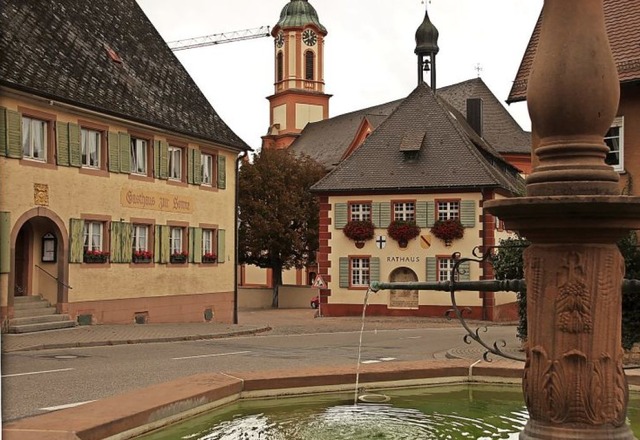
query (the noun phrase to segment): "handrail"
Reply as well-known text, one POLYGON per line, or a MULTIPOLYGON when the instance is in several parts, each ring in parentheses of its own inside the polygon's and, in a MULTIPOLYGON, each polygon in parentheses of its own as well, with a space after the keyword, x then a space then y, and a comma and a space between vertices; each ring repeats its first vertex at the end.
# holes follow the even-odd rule
POLYGON ((69 289, 73 289, 71 286, 61 281, 56 277, 49 273, 49 272, 38 265, 36 263, 35 267, 39 269, 52 278, 58 283, 68 288, 69 289))

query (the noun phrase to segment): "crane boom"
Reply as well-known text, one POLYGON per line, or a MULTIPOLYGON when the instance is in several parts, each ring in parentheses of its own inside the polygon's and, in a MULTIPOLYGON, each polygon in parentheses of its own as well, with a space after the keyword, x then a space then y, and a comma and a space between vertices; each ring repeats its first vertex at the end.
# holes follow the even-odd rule
POLYGON ((260 27, 221 33, 204 36, 185 39, 169 42, 167 43, 172 51, 176 51, 226 43, 243 40, 261 38, 270 36, 270 26, 262 26, 260 27))

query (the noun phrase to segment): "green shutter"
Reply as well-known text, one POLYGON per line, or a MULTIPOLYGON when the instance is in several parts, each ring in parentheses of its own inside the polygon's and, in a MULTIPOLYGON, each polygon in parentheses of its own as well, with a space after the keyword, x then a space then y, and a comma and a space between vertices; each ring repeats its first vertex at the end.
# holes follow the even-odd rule
POLYGON ((160 141, 160 146, 159 151, 160 149, 159 168, 160 168, 159 175, 160 179, 168 179, 169 174, 169 170, 168 149, 169 146, 167 141, 160 141))
POLYGON ((374 257, 370 258, 370 282, 375 282, 379 281, 380 277, 380 258, 378 257, 374 257))
POLYGON ((111 231, 110 235, 111 240, 110 249, 110 258, 113 263, 120 263, 122 262, 120 258, 122 253, 122 246, 121 227, 122 223, 114 221, 111 224, 111 231))
POLYGON ((201 263, 202 261, 203 250, 202 243, 202 228, 193 228, 193 246, 194 250, 193 255, 193 263, 201 263))
POLYGON ((153 155, 153 176, 156 178, 160 178, 160 149, 161 149, 159 140, 155 140, 154 142, 153 155))
POLYGON ((349 288, 349 257, 339 257, 339 288, 349 288))
POLYGON ((417 201, 416 204, 416 222, 417 226, 423 228, 427 227, 427 202, 423 201, 417 201))
POLYGON ((133 244, 133 226, 131 223, 127 223, 123 222, 121 227, 122 245, 122 250, 121 259, 123 263, 128 263, 132 262, 133 244))
POLYGON ((435 282, 437 279, 437 261, 436 257, 427 257, 426 260, 426 281, 431 282, 435 282))
POLYGON ((6 156, 7 150, 7 136, 6 115, 7 110, 3 107, 0 107, 0 155, 6 156))
POLYGON ((471 228, 475 227, 475 219, 476 215, 475 212, 475 208, 476 202, 472 200, 462 200, 460 206, 461 211, 460 216, 460 220, 463 226, 467 228, 471 228))
POLYGON ((380 220, 380 205, 382 205, 378 202, 374 203, 372 203, 371 208, 371 219, 375 226, 379 228, 380 220))
POLYGON ((160 254, 159 263, 168 263, 170 259, 170 240, 169 242, 170 227, 166 225, 162 225, 158 228, 160 228, 160 254))
POLYGON ((217 245, 218 245, 217 260, 218 263, 223 263, 226 261, 225 240, 226 235, 225 230, 221 229, 218 230, 217 245))
POLYGON ((108 168, 109 172, 120 172, 120 157, 119 138, 118 133, 114 132, 108 132, 108 161, 109 159, 108 168))
POLYGON ((226 157, 223 155, 218 155, 217 158, 218 165, 217 182, 217 187, 220 189, 226 189, 226 157))
POLYGON ((69 139, 68 124, 61 122, 57 122, 56 125, 57 147, 57 165, 64 166, 69 166, 69 139))
POLYGON ((389 226, 391 219, 390 207, 390 203, 381 203, 380 206, 380 223, 376 226, 379 228, 386 228, 389 226))
POLYGON ((334 220, 336 229, 340 229, 344 228, 347 222, 348 205, 345 203, 336 203, 334 206, 335 213, 334 220))
POLYGON ((22 118, 19 112, 11 110, 6 110, 6 122, 7 144, 6 146, 7 150, 7 156, 14 158, 22 158, 22 118))
POLYGON ((192 263, 195 262, 194 259, 195 245, 194 238, 195 240, 195 235, 194 231, 195 227, 189 227, 188 230, 188 261, 192 263))
POLYGON ((202 182, 202 153, 198 150, 193 150, 193 166, 194 168, 193 183, 199 186, 202 182))
POLYGON ((10 236, 11 226, 10 222, 11 216, 9 212, 0 212, 0 273, 10 273, 10 242, 11 244, 10 236))
POLYGON ((131 171, 131 136, 127 133, 120 132, 118 135, 119 136, 120 158, 120 172, 129 174, 131 171))
POLYGON ((133 226, 129 223, 121 222, 111 222, 111 261, 115 263, 128 263, 132 261, 133 226))
POLYGON ((153 256, 155 264, 160 262, 161 248, 161 226, 159 225, 155 225, 154 230, 154 254, 153 256))
POLYGON ((68 126, 69 152, 69 165, 76 167, 82 167, 82 155, 80 141, 80 128, 78 124, 73 123, 69 123, 68 126))
POLYGON ((461 281, 469 281, 470 279, 470 261, 466 261, 459 264, 458 269, 458 273, 459 275, 458 280, 461 281))
POLYGON ((190 148, 187 151, 187 183, 191 184, 195 183, 194 170, 194 154, 195 150, 190 148))
POLYGON ((427 202, 427 227, 431 227, 434 225, 435 221, 435 202, 429 201, 431 202, 427 202))
POLYGON ((69 232, 70 230, 70 263, 83 263, 84 245, 84 220, 80 219, 71 218, 70 221, 69 232))

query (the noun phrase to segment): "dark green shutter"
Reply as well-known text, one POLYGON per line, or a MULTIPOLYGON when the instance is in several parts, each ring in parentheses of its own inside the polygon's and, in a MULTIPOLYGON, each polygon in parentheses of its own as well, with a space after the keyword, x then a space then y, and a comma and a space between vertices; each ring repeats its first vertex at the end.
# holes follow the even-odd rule
POLYGON ((156 178, 160 178, 160 150, 161 148, 159 139, 154 141, 153 150, 153 176, 156 178))
POLYGON ((417 226, 423 228, 427 227, 427 202, 423 201, 417 201, 416 204, 416 222, 417 226))
POLYGON ((218 165, 217 180, 217 187, 220 189, 226 189, 226 157, 223 155, 218 155, 217 158, 218 165))
POLYGON ((349 288, 349 257, 339 257, 339 288, 349 288))
POLYGON ((10 273, 10 254, 11 248, 10 244, 11 242, 10 238, 11 224, 10 225, 11 214, 8 212, 0 212, 0 273, 10 273))
POLYGON ((187 183, 191 184, 195 183, 194 170, 194 153, 196 150, 189 148, 187 151, 187 183))
POLYGON ((427 257, 426 260, 426 281, 431 282, 435 282, 437 279, 437 258, 435 257, 427 257))
POLYGON ((129 174, 131 171, 131 136, 127 133, 120 132, 118 135, 119 136, 120 158, 120 172, 129 174))
POLYGON ((108 167, 109 172, 120 172, 120 155, 119 138, 118 133, 114 132, 108 132, 108 161, 109 159, 108 167))
POLYGON ((335 221, 335 228, 340 229, 344 228, 348 220, 347 217, 348 209, 348 205, 345 203, 337 203, 334 205, 335 215, 334 217, 335 221))
MULTIPOLYGON (((72 123, 68 123, 69 154, 69 165, 76 167, 82 167, 82 155, 80 141, 80 128, 78 124, 72 123)), ((101 158, 98 158, 99 162, 102 167, 101 158)))
POLYGON ((161 253, 162 240, 161 233, 161 226, 159 225, 155 225, 154 228, 154 254, 153 258, 155 263, 160 263, 161 253))
POLYGON ((431 202, 427 202, 427 222, 426 226, 428 227, 432 227, 434 225, 435 221, 435 202, 429 201, 431 202))
POLYGON ((201 228, 193 228, 193 258, 192 262, 197 263, 201 263, 202 261, 203 250, 202 243, 202 238, 203 232, 201 228))
POLYGON ((7 133, 6 114, 7 110, 3 107, 0 107, 0 155, 6 156, 7 152, 7 133))
POLYGON ((84 220, 80 219, 71 218, 70 221, 69 231, 70 233, 70 263, 83 263, 84 247, 84 220))
POLYGON ((169 173, 169 168, 168 149, 169 145, 167 141, 160 141, 160 149, 159 147, 160 152, 159 167, 160 167, 159 176, 162 179, 168 179, 169 173))
POLYGON ((56 150, 57 155, 56 159, 59 166, 69 166, 69 139, 68 124, 61 122, 57 122, 56 125, 57 151, 56 150))
POLYGON ((465 228, 471 228, 475 227, 475 219, 476 215, 475 210, 476 202, 472 200, 463 200, 460 204, 460 220, 462 224, 465 228))
POLYGON ((195 255, 195 241, 194 243, 195 237, 195 227, 189 227, 188 230, 188 261, 192 263, 196 261, 194 261, 195 255))
POLYGON ((19 112, 11 110, 6 110, 6 121, 7 143, 6 147, 7 149, 7 156, 14 158, 22 158, 22 118, 19 112))
POLYGON ((370 259, 370 282, 376 282, 380 280, 380 258, 378 257, 373 257, 371 258, 370 259))
POLYGON ((376 225, 379 228, 387 228, 389 225, 391 220, 390 207, 390 203, 380 203, 380 224, 376 225))
POLYGON ((226 258, 225 241, 226 235, 225 230, 219 228, 218 232, 217 243, 218 247, 217 258, 217 262, 221 264, 225 262, 226 258))
POLYGON ((194 168, 193 183, 199 185, 202 183, 202 153, 198 150, 193 150, 193 166, 194 168))

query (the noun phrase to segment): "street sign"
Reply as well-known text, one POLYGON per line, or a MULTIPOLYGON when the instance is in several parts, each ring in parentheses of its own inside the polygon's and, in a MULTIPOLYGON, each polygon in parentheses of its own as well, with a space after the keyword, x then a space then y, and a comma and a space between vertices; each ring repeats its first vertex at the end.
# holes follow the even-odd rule
POLYGON ((314 281, 313 286, 317 288, 324 289, 328 288, 327 287, 326 283, 320 275, 317 275, 314 281))

